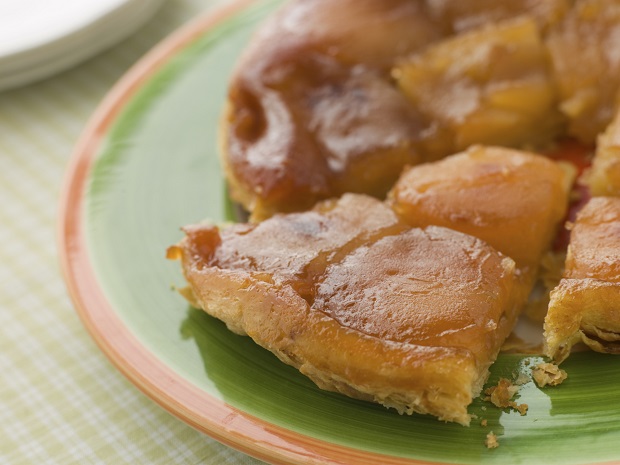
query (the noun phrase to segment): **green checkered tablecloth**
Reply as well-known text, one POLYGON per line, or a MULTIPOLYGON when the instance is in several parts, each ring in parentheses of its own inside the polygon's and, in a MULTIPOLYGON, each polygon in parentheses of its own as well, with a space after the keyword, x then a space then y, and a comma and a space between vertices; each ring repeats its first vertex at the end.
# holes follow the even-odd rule
POLYGON ((181 422, 143 395, 110 364, 84 329, 67 295, 59 268, 56 238, 58 199, 65 169, 73 147, 86 122, 103 97, 120 76, 151 47, 187 20, 217 5, 215 0, 169 0, 150 22, 129 39, 73 69, 41 82, 0 94, 0 464, 219 464, 256 464, 260 462, 226 447, 181 422))

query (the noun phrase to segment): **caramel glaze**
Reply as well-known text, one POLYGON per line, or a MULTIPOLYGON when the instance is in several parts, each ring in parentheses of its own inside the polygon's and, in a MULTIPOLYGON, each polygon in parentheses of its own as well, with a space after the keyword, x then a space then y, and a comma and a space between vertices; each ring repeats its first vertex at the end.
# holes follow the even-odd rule
POLYGON ((524 273, 535 274, 543 253, 548 250, 566 213, 571 189, 575 175, 572 165, 555 162, 545 157, 531 153, 498 147, 475 146, 464 152, 448 157, 441 161, 417 166, 405 171, 389 194, 389 202, 400 217, 413 226, 425 226, 431 224, 448 227, 478 237, 513 259, 524 273))
POLYGON ((233 270, 244 270, 256 273, 267 273, 275 283, 291 285, 306 296, 316 276, 321 274, 329 263, 336 261, 361 244, 387 234, 395 234, 407 228, 385 204, 371 197, 349 194, 345 194, 341 199, 324 201, 308 212, 276 215, 268 220, 257 224, 235 224, 223 230, 210 226, 191 226, 184 228, 187 235, 186 247, 203 267, 212 266, 233 270))
POLYGON ((620 319, 617 312, 620 304, 620 198, 593 197, 579 213, 572 228, 564 275, 558 286, 552 291, 548 314, 545 319, 545 352, 557 361, 563 361, 570 353, 571 346, 581 341, 597 352, 620 353, 620 319))
POLYGON ((400 221, 386 204, 368 196, 348 194, 337 200, 323 202, 310 212, 277 215, 259 224, 234 225, 221 231, 211 226, 187 227, 185 240, 169 249, 168 258, 180 259, 195 302, 210 314, 223 320, 232 331, 247 335, 314 380, 320 387, 397 408, 401 412, 431 413, 441 419, 468 424, 467 406, 481 389, 501 345, 511 329, 523 302, 513 260, 504 256, 483 241, 445 228, 412 229, 400 221))
POLYGON ((396 341, 427 346, 460 347, 471 351, 482 366, 487 366, 512 328, 521 303, 514 300, 514 261, 503 256, 479 239, 444 228, 431 226, 424 229, 413 229, 395 236, 385 237, 371 244, 358 248, 341 262, 329 266, 319 282, 312 308, 323 311, 345 326, 387 341, 396 341))
POLYGON ((441 33, 426 13, 423 2, 407 0, 346 0, 340 1, 316 0, 312 2, 297 1, 288 4, 261 29, 238 64, 229 92, 229 109, 223 125, 223 162, 231 184, 231 195, 255 214, 255 220, 266 217, 277 211, 290 211, 310 208, 318 199, 335 196, 347 191, 364 192, 378 196, 385 194, 405 164, 415 164, 421 160, 415 146, 423 125, 417 112, 398 92, 390 82, 389 70, 394 54, 406 54, 438 38, 441 33))
POLYGON ((550 30, 546 40, 552 71, 554 76, 560 102, 559 107, 568 118, 567 134, 576 138, 585 143, 592 143, 612 119, 617 110, 618 96, 620 81, 620 62, 619 47, 617 38, 620 33, 620 0, 577 0, 561 22, 550 30))

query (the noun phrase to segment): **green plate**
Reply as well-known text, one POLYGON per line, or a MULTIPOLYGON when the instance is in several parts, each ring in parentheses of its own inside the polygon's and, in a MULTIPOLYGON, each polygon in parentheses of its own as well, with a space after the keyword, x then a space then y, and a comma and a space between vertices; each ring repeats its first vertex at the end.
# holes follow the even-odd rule
MULTIPOLYGON (((114 91, 92 121, 76 153, 67 180, 63 217, 63 259, 69 288, 88 329, 117 366, 154 399, 192 425, 239 449, 273 463, 403 463, 576 464, 609 462, 620 463, 620 358, 592 353, 577 353, 563 365, 570 377, 560 386, 540 390, 531 381, 520 389, 518 402, 530 405, 527 415, 501 410, 477 399, 470 411, 488 422, 484 428, 477 420, 468 428, 422 416, 401 416, 382 407, 319 390, 309 380, 248 339, 230 333, 222 323, 189 306, 172 288, 184 284, 178 263, 165 260, 165 248, 181 239, 180 226, 205 220, 220 221, 232 219, 217 153, 217 128, 231 69, 254 29, 281 1, 246 2, 186 27, 138 65, 114 91), (488 450, 483 441, 490 430, 498 436, 499 448, 488 450)), ((502 355, 494 366, 489 384, 528 370, 541 359, 526 355, 502 355)))

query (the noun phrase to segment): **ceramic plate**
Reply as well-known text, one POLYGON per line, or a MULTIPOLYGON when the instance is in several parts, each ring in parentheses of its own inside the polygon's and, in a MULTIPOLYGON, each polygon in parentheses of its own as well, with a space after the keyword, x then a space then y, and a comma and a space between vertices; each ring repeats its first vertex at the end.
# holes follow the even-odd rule
MULTIPOLYGON (((470 412, 487 421, 486 427, 477 420, 468 428, 422 416, 401 416, 380 406, 321 391, 304 377, 246 338, 231 334, 220 322, 188 306, 172 287, 184 284, 178 263, 165 260, 165 249, 183 237, 178 227, 206 219, 220 221, 232 219, 217 155, 216 131, 232 66, 258 23, 280 3, 273 0, 238 3, 185 27, 149 54, 118 84, 97 112, 78 146, 69 171, 63 200, 61 245, 64 269, 71 295, 88 330, 119 369, 151 398, 186 422, 225 443, 271 463, 356 464, 482 463, 507 465, 520 463, 571 464, 620 462, 620 358, 590 353, 576 353, 564 366, 570 378, 560 386, 541 390, 530 381, 521 388, 518 402, 530 405, 527 415, 497 409, 477 399, 470 412), (490 451, 483 443, 490 430, 496 434, 501 446, 490 451)), ((489 383, 530 370, 540 357, 503 354, 493 368, 489 383)))
POLYGON ((84 60, 123 39, 150 18, 164 0, 100 0, 94 1, 72 0, 0 0, 0 90, 22 85, 51 75, 84 60))

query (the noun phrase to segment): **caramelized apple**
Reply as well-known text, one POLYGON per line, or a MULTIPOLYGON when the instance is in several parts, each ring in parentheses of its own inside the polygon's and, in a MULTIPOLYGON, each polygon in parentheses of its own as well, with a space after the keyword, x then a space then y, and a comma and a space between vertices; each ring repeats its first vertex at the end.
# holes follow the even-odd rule
POLYGON ((481 238, 503 253, 515 260, 518 267, 524 270, 535 271, 544 251, 549 247, 566 212, 569 193, 575 173, 571 166, 554 162, 547 158, 531 153, 495 147, 474 146, 465 152, 448 157, 440 161, 416 166, 405 171, 390 193, 390 201, 395 211, 408 223, 415 226, 437 225, 444 226, 481 238))
POLYGON ((261 29, 238 64, 229 89, 228 109, 223 124, 222 158, 233 198, 252 212, 254 220, 265 218, 276 212, 308 209, 318 200, 339 195, 348 191, 384 196, 398 176, 403 165, 419 163, 420 155, 416 146, 423 123, 417 111, 399 94, 390 81, 388 70, 396 53, 408 53, 438 38, 437 29, 425 15, 422 3, 405 0, 348 0, 336 2, 320 0, 311 2, 295 1, 288 4, 261 29))
POLYGON ((586 206, 580 211, 572 228, 564 275, 565 278, 576 279, 594 278, 610 282, 620 282, 620 199, 597 197, 590 200, 586 206))
POLYGON ((586 143, 593 143, 597 135, 604 130, 611 120, 615 112, 620 79, 620 0, 578 0, 560 25, 551 30, 547 42, 551 57, 554 78, 560 95, 560 109, 569 118, 568 134, 576 137, 586 143))
POLYGON ((555 107, 556 97, 548 70, 546 53, 537 25, 531 18, 523 17, 515 20, 500 23, 449 38, 404 61, 395 68, 393 73, 401 90, 432 124, 425 134, 424 146, 430 158, 438 158, 462 150, 475 143, 514 146, 548 142, 558 133, 560 117, 555 107))
POLYGON ((347 252, 378 235, 393 234, 406 228, 393 211, 382 202, 371 197, 346 193, 341 199, 320 202, 313 210, 302 213, 278 214, 266 221, 254 224, 237 223, 220 231, 218 227, 201 225, 184 227, 188 239, 186 246, 192 255, 200 259, 202 266, 215 266, 231 270, 238 269, 253 273, 268 273, 276 283, 291 285, 300 292, 307 293, 316 275, 322 273, 327 264, 338 259, 347 252))
POLYGON ((482 366, 489 365, 489 351, 495 353, 510 331, 519 307, 513 299, 511 291, 514 282, 506 277, 511 276, 514 264, 479 239, 444 228, 431 226, 424 229, 412 229, 407 232, 382 238, 374 243, 358 248, 341 262, 330 265, 318 285, 313 307, 329 315, 342 325, 385 340, 432 346, 451 346, 467 348, 474 354, 482 366))

